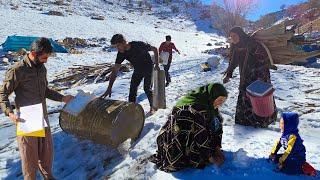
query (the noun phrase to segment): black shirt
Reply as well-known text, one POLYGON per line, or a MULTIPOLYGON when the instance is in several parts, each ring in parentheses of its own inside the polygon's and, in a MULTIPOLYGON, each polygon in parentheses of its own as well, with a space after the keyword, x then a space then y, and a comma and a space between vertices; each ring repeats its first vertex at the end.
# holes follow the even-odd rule
POLYGON ((148 73, 152 72, 153 67, 153 63, 151 59, 151 57, 148 51, 151 51, 151 45, 148 44, 140 41, 135 41, 128 43, 132 46, 131 47, 130 49, 125 51, 124 53, 118 52, 115 64, 121 64, 124 60, 128 60, 133 66, 136 73, 148 73))

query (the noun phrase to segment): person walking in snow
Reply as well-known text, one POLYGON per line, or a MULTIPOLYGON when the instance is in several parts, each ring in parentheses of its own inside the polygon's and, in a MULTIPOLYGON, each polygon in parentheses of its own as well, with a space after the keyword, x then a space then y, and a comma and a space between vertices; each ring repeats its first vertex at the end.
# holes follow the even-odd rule
POLYGON ((122 63, 125 60, 127 60, 133 65, 134 71, 132 75, 130 86, 129 98, 129 102, 136 102, 137 91, 140 84, 143 79, 144 81, 144 90, 146 94, 150 104, 150 112, 152 113, 156 110, 153 108, 152 95, 153 97, 152 88, 152 82, 153 62, 149 53, 149 51, 153 51, 155 56, 155 69, 159 70, 158 57, 158 49, 152 45, 139 41, 127 42, 123 35, 119 34, 115 34, 111 40, 111 45, 117 48, 118 52, 116 59, 115 64, 111 73, 108 87, 104 94, 100 97, 104 98, 107 96, 111 97, 112 89, 114 83, 122 63))
POLYGON ((230 30, 229 34, 231 41, 230 54, 230 58, 229 65, 225 73, 225 77, 222 82, 226 83, 229 82, 232 77, 233 72, 238 65, 239 67, 240 81, 239 88, 239 92, 236 110, 235 121, 237 124, 256 127, 266 127, 270 124, 276 120, 277 116, 276 106, 274 103, 275 113, 269 117, 261 117, 256 115, 253 111, 252 106, 250 100, 246 95, 246 88, 252 83, 257 80, 261 80, 265 82, 271 83, 270 77, 269 62, 268 56, 265 50, 262 45, 257 42, 252 38, 245 33, 241 27, 235 27, 230 30))
POLYGON ((7 71, 2 85, 0 88, 0 104, 3 111, 15 124, 25 121, 13 112, 9 99, 10 94, 15 93, 15 103, 18 114, 19 114, 21 108, 41 103, 42 105, 44 118, 48 126, 45 129, 45 137, 34 137, 30 134, 17 137, 19 151, 21 156, 22 170, 25 180, 35 180, 38 168, 45 179, 53 179, 52 169, 53 155, 53 145, 46 104, 46 98, 56 101, 67 103, 73 99, 73 96, 64 96, 48 87, 47 76, 47 71, 44 65, 53 52, 53 49, 49 40, 45 38, 41 38, 32 43, 31 52, 25 56, 23 60, 16 63, 7 71))
POLYGON ((218 108, 226 101, 228 94, 223 85, 215 83, 217 84, 209 84, 192 91, 178 101, 169 116, 167 121, 160 131, 157 140, 158 149, 156 154, 151 157, 150 160, 155 163, 159 169, 167 172, 178 171, 187 168, 204 168, 207 164, 212 163, 219 165, 223 163, 225 158, 221 150, 221 145, 223 129, 222 124, 223 119, 219 112, 218 108))
POLYGON ((179 55, 180 53, 180 51, 176 48, 175 44, 171 42, 171 36, 169 35, 165 37, 166 39, 166 41, 161 43, 160 47, 159 48, 159 52, 160 54, 164 52, 169 53, 169 57, 167 61, 167 64, 164 64, 164 67, 166 79, 166 86, 168 86, 171 81, 171 78, 169 72, 170 67, 172 60, 173 50, 175 50, 179 55))
POLYGON ((284 112, 281 119, 279 124, 282 134, 281 138, 278 140, 273 148, 269 157, 270 160, 278 165, 278 170, 284 173, 292 175, 305 173, 306 174, 315 176, 315 170, 309 169, 304 167, 310 166, 306 161, 306 150, 302 140, 299 134, 298 126, 299 122, 299 117, 297 113, 291 112, 284 112), (285 150, 283 154, 276 154, 282 146, 285 150))

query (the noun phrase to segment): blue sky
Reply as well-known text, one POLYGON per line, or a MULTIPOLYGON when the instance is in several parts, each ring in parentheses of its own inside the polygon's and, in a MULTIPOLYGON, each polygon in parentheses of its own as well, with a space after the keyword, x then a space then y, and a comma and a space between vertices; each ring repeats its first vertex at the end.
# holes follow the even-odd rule
MULTIPOLYGON (((280 6, 284 4, 287 5, 297 4, 301 2, 305 2, 308 0, 257 0, 258 2, 258 6, 257 10, 256 10, 250 14, 249 14, 248 18, 251 20, 255 20, 259 19, 260 16, 268 13, 273 12, 280 10, 280 6)), ((214 1, 220 3, 224 0, 202 0, 203 2, 207 4, 211 4, 214 1)))

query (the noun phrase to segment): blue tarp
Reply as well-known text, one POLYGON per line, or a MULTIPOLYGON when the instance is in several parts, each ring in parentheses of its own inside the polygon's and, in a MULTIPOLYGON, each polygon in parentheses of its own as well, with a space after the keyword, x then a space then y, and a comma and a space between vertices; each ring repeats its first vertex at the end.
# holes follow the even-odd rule
MULTIPOLYGON (((40 38, 39 37, 21 36, 8 36, 6 40, 2 45, 3 49, 3 51, 17 51, 23 48, 29 51, 32 43, 36 40, 40 38)), ((68 53, 68 52, 64 47, 60 45, 56 42, 51 39, 48 40, 50 40, 54 50, 54 52, 61 53, 68 53)))
MULTIPOLYGON (((306 52, 310 52, 320 50, 320 46, 318 45, 305 45, 301 48, 306 52)), ((307 59, 308 63, 308 64, 317 62, 317 57, 312 57, 307 59)))

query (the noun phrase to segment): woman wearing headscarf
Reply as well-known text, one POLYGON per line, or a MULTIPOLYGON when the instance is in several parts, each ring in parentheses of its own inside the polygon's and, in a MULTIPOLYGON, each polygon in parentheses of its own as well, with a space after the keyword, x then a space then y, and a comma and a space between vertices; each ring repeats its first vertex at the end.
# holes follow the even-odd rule
POLYGON ((185 168, 204 168, 207 164, 212 163, 220 165, 224 162, 224 156, 221 150, 222 128, 222 122, 223 120, 218 110, 218 109, 225 101, 228 95, 226 90, 222 84, 216 84, 209 84, 192 91, 178 101, 167 121, 161 130, 157 138, 158 149, 156 154, 152 156, 151 161, 155 163, 159 169, 167 172, 178 171, 185 168))
POLYGON ((276 105, 274 104, 275 111, 273 115, 269 117, 261 117, 256 115, 253 111, 252 106, 250 100, 246 95, 246 88, 252 83, 257 80, 260 80, 266 82, 271 83, 269 70, 270 66, 270 62, 267 53, 261 44, 257 42, 252 38, 245 33, 241 27, 235 27, 230 30, 229 35, 231 39, 230 56, 230 61, 223 82, 227 83, 232 76, 234 69, 239 66, 240 81, 239 88, 239 92, 236 110, 235 121, 237 124, 256 127, 266 127, 270 124, 276 120, 277 116, 276 105))

